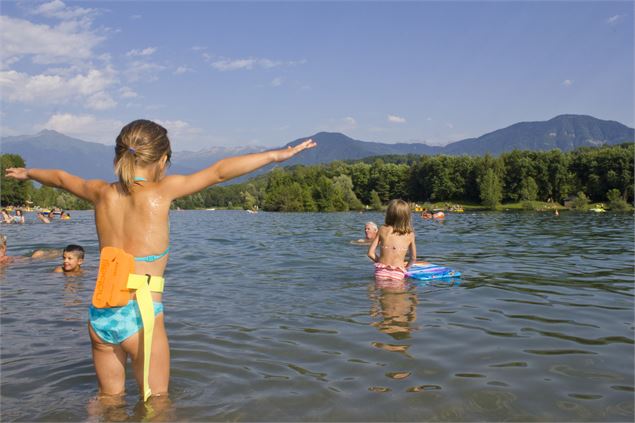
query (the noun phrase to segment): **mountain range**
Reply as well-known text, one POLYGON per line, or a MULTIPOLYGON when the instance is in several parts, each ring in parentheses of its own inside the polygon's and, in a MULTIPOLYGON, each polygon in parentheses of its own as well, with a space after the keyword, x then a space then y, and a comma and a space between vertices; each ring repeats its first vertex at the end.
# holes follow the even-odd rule
MULTIPOLYGON (((424 143, 385 143, 356 140, 340 133, 321 132, 289 142, 284 146, 292 146, 312 137, 317 143, 317 147, 289 160, 285 165, 326 163, 338 160, 355 160, 372 156, 413 154, 482 155, 486 154, 497 155, 514 149, 543 151, 553 149, 569 151, 579 147, 621 144, 635 141, 634 129, 615 121, 603 120, 584 115, 561 115, 547 121, 521 122, 483 135, 477 138, 464 139, 444 146, 430 146, 424 143)), ((113 146, 89 142, 70 137, 51 130, 44 130, 34 135, 2 137, 0 152, 22 155, 28 167, 53 168, 63 168, 70 172, 86 178, 114 179, 111 160, 103 160, 114 156, 113 146)), ((169 173, 192 173, 224 157, 266 150, 264 147, 215 147, 195 152, 174 152, 169 173)))

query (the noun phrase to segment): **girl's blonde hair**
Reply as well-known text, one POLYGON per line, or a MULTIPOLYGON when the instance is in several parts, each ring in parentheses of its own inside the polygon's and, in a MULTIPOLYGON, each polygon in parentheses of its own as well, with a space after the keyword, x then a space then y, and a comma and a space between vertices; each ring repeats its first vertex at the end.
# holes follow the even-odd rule
POLYGON ((408 234, 412 232, 411 221, 411 212, 410 207, 407 202, 399 199, 394 199, 389 202, 385 218, 385 225, 393 227, 393 232, 400 234, 408 234))
POLYGON ((123 127, 119 135, 116 140, 114 164, 114 169, 123 190, 128 195, 135 183, 135 165, 145 166, 156 163, 165 155, 167 155, 167 163, 169 166, 171 154, 170 142, 165 128, 149 120, 136 120, 123 127))

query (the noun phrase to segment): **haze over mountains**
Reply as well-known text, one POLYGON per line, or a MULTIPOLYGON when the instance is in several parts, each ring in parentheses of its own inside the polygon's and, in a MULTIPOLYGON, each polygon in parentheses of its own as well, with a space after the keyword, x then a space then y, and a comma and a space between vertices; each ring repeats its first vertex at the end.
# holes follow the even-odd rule
MULTIPOLYGON (((402 143, 392 144, 355 140, 341 133, 321 132, 309 137, 300 138, 285 145, 294 145, 308 138, 313 138, 319 146, 289 161, 284 165, 326 163, 336 160, 353 160, 373 156, 393 154, 417 154, 480 155, 489 154, 496 155, 516 149, 525 150, 544 150, 557 149, 569 151, 579 147, 621 144, 635 141, 635 130, 615 121, 602 120, 586 115, 561 115, 547 121, 517 123, 508 127, 480 136, 451 143, 443 147, 427 145, 423 143, 402 143)), ((48 129, 35 134, 1 138, 1 153, 21 154, 29 167, 64 168, 70 172, 86 178, 114 179, 111 160, 114 154, 113 146, 83 141, 48 129)), ((170 173, 190 173, 209 165, 223 157, 260 151, 266 149, 262 147, 215 147, 197 152, 174 152, 170 173)))

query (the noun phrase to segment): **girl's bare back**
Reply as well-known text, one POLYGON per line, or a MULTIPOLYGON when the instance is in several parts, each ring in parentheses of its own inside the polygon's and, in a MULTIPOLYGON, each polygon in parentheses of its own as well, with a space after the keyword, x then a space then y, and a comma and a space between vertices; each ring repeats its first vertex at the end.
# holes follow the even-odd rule
POLYGON ((378 234, 380 251, 379 263, 397 267, 403 267, 406 255, 411 245, 414 241, 413 233, 403 234, 399 234, 394 232, 392 227, 383 225, 380 229, 378 234))

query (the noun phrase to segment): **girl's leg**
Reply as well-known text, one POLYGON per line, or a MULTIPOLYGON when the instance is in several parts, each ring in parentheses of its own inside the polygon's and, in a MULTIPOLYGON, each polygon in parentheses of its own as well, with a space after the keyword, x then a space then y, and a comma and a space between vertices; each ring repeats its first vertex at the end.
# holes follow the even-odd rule
POLYGON ((126 355, 121 346, 112 344, 104 343, 94 332, 89 322, 88 327, 92 345, 92 351, 93 361, 98 381, 99 389, 99 393, 105 395, 116 395, 123 394, 125 390, 125 371, 126 355))
MULTIPOLYGON (((170 372, 170 355, 168 342, 164 324, 164 317, 162 312, 156 316, 154 329, 150 362, 149 381, 151 391, 153 395, 164 395, 168 393, 169 378, 170 372)), ((143 352, 144 348, 143 343, 143 328, 142 330, 126 339, 121 345, 126 353, 130 355, 135 376, 137 382, 141 393, 142 392, 143 380, 143 371, 144 359, 143 352)))

